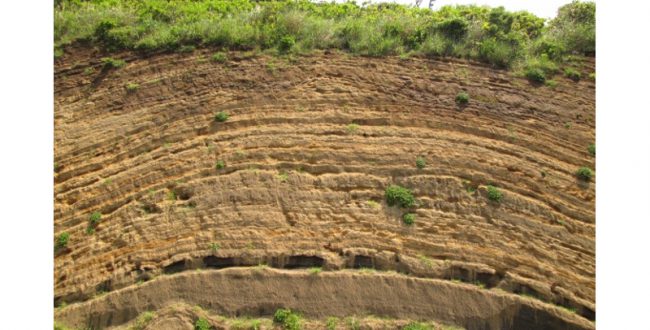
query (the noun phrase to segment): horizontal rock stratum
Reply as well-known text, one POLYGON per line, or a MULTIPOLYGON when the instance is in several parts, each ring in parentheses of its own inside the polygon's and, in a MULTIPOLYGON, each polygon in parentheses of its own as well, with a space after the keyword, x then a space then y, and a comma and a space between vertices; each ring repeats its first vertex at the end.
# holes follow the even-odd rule
MULTIPOLYGON (((57 321, 70 326, 92 325, 96 328, 123 326, 146 310, 163 310, 174 303, 199 304, 209 312, 227 316, 270 317, 277 308, 288 307, 312 319, 371 314, 399 319, 436 321, 472 329, 591 329, 595 327, 595 179, 585 181, 575 176, 579 167, 594 167, 594 158, 587 149, 595 137, 595 83, 589 80, 573 81, 559 76, 556 87, 536 86, 508 71, 496 70, 477 63, 451 59, 357 57, 334 52, 303 56, 276 57, 232 51, 225 63, 210 61, 212 51, 201 50, 188 54, 112 54, 127 64, 118 68, 105 65, 100 51, 78 46, 55 62, 55 127, 54 232, 71 234, 68 245, 55 253, 54 291, 57 321), (385 204, 384 190, 393 183, 413 191, 417 204, 409 210, 385 204), (496 186, 503 196, 499 202, 488 199, 487 186, 496 186), (455 97, 464 90, 470 97, 467 105, 456 104, 455 97), (406 225, 401 218, 407 211, 416 215, 414 225, 406 225), (226 121, 214 120, 219 111, 229 114, 226 121), (94 225, 88 221, 94 212, 102 215, 94 225), (316 275, 299 268, 322 268, 316 275), (416 166, 417 157, 425 160, 425 166, 416 166)), ((580 61, 584 77, 594 70, 593 58, 580 61)))

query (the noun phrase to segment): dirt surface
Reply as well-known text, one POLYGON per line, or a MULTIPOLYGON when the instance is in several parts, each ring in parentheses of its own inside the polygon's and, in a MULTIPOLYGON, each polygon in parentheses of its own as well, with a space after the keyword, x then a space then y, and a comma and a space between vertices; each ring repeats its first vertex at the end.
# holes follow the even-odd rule
POLYGON ((275 310, 282 307, 298 310, 307 317, 320 318, 349 316, 351 311, 359 315, 379 315, 390 318, 413 319, 425 319, 432 316, 446 323, 457 324, 470 329, 588 329, 594 326, 583 318, 556 307, 551 307, 536 300, 479 288, 475 286, 431 279, 414 279, 402 274, 370 273, 345 271, 311 274, 305 271, 278 270, 270 268, 234 268, 225 270, 208 270, 161 277, 144 284, 117 291, 92 301, 67 307, 56 316, 67 324, 100 328, 134 319, 141 313, 148 310, 160 310, 178 300, 191 305, 197 305, 224 315, 272 315, 275 310), (85 323, 89 315, 92 321, 85 323))
MULTIPOLYGON (((324 54, 286 59, 232 52, 227 63, 212 62, 208 50, 187 54, 162 54, 145 57, 129 53, 113 56, 128 61, 124 68, 103 68, 99 51, 76 47, 55 62, 55 199, 54 222, 55 235, 67 230, 71 235, 68 247, 55 253, 55 305, 70 304, 62 310, 70 319, 96 319, 74 305, 111 291, 134 286, 157 276, 200 268, 266 265, 278 268, 322 267, 324 273, 345 268, 370 268, 399 271, 413 278, 433 278, 474 283, 489 289, 482 295, 491 296, 493 287, 518 300, 515 294, 534 296, 543 310, 564 306, 575 311, 575 317, 588 323, 595 318, 595 180, 581 183, 574 174, 580 166, 596 167, 587 147, 595 139, 594 81, 557 78, 558 87, 534 86, 510 73, 467 62, 444 60, 354 57, 340 54, 324 54), (400 220, 404 210, 385 205, 384 190, 391 183, 412 189, 418 201, 415 225, 407 226, 400 220), (492 183, 504 193, 500 204, 487 200, 485 186, 492 183), (93 234, 86 234, 89 217, 95 211, 103 215, 93 234), (453 100, 462 89, 470 95, 469 105, 460 108, 453 100), (214 115, 223 110, 231 116, 226 122, 215 122, 214 115), (427 166, 419 170, 414 163, 418 156, 425 158, 427 166), (225 168, 215 169, 217 161, 224 161, 225 168)), ((129 306, 112 306, 130 310, 121 314, 133 318, 142 310, 129 306)), ((583 61, 583 77, 593 71, 593 61, 583 61)), ((450 320, 442 312, 429 319, 450 320)), ((394 317, 414 317, 420 314, 396 313, 394 317)))

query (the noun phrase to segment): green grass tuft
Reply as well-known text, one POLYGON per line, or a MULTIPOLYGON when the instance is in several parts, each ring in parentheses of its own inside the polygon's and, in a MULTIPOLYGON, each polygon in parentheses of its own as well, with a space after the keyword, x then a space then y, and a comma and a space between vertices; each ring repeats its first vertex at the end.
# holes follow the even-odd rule
POLYGON ((388 205, 391 206, 397 205, 403 208, 410 208, 415 206, 415 199, 412 193, 409 189, 396 185, 391 185, 386 188, 385 195, 386 200, 388 205))
POLYGON ((212 329, 212 327, 210 323, 207 319, 200 317, 195 322, 194 330, 208 330, 212 329))
POLYGON ((217 113, 214 118, 216 122, 224 122, 229 119, 229 115, 226 112, 222 111, 218 113, 217 113))
POLYGON ((415 220, 415 214, 411 213, 405 213, 402 218, 404 223, 409 226, 414 224, 415 220))
POLYGON ((577 177, 582 180, 587 182, 591 180, 593 176, 594 175, 592 170, 590 168, 586 167, 580 167, 576 173, 577 177))
POLYGON ((55 248, 58 249, 65 248, 67 245, 69 241, 70 235, 68 232, 64 232, 59 235, 56 238, 55 248))
POLYGON ((219 63, 226 63, 228 60, 226 53, 222 52, 217 52, 219 53, 215 53, 212 57, 212 60, 219 63))
POLYGON ((594 144, 590 144, 587 149, 590 155, 591 155, 595 157, 596 155, 596 145, 594 144))
POLYGON ((502 199, 503 195, 500 190, 496 187, 491 185, 488 185, 487 188, 487 196, 489 200, 496 202, 500 202, 502 199))
POLYGON ((416 166, 418 169, 422 169, 426 167, 426 161, 423 157, 420 157, 416 158, 416 166))

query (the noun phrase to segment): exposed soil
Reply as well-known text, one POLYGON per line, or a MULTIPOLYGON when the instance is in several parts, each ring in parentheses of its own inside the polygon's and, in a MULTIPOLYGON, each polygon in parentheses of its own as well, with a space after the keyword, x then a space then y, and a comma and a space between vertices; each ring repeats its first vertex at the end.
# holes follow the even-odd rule
MULTIPOLYGON (((464 61, 355 57, 333 53, 287 59, 233 53, 226 64, 211 62, 208 50, 187 54, 161 54, 145 57, 129 53, 116 56, 128 61, 124 68, 103 68, 99 58, 105 55, 88 48, 75 48, 55 62, 55 235, 67 230, 71 235, 68 247, 55 255, 55 304, 71 304, 56 313, 59 320, 102 327, 124 324, 149 308, 163 309, 179 299, 227 316, 268 316, 270 309, 288 304, 311 318, 370 313, 402 319, 438 320, 474 329, 528 328, 591 329, 595 318, 595 179, 585 184, 574 175, 579 166, 596 167, 586 147, 595 141, 594 83, 557 77, 558 87, 533 86, 507 72, 464 61), (299 270, 258 273, 233 269, 195 273, 192 269, 259 265, 289 269, 323 267, 321 291, 287 298, 288 281, 297 281, 295 292, 307 292, 311 278, 299 270), (415 225, 406 227, 400 219, 404 211, 384 204, 384 189, 391 183, 412 189, 418 201, 415 225), (360 276, 336 269, 369 268, 402 272, 400 276, 379 272, 360 276), (500 204, 487 200, 485 185, 494 184, 505 194, 500 204), (103 213, 93 235, 86 235, 90 213, 103 213), (469 104, 460 108, 453 99, 461 89, 471 95, 469 104), (224 110, 231 116, 226 122, 215 122, 214 114, 224 110), (236 300, 220 303, 218 292, 225 290, 236 300), (398 287, 421 300, 400 300, 398 287), (427 166, 420 170, 414 165, 417 156, 425 157, 427 166), (274 288, 271 283, 279 285, 276 291, 256 291, 242 287, 274 288), (478 284, 487 289, 453 283, 449 279, 478 284), (336 281, 348 281, 349 289, 337 288, 336 281), (389 299, 391 305, 374 303, 372 299, 389 299), (235 299, 240 294, 251 299, 249 304, 235 299), (222 170, 214 167, 220 159, 227 165, 222 170), (269 309, 259 310, 256 303, 263 301, 269 309), (125 86, 133 82, 139 86, 129 91, 125 86), (553 305, 571 308, 575 315, 553 305)), ((584 60, 583 77, 593 71, 593 61, 584 60)))

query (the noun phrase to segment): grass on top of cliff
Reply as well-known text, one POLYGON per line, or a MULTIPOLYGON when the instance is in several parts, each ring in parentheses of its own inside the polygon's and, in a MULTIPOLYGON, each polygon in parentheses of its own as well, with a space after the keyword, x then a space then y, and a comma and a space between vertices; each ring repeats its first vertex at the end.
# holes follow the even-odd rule
POLYGON ((390 3, 359 5, 353 2, 337 3, 317 3, 306 0, 257 1, 253 0, 206 0, 184 1, 150 0, 56 0, 54 14, 54 30, 55 48, 60 52, 63 47, 76 42, 97 45, 108 51, 130 50, 143 51, 179 51, 190 46, 216 47, 233 50, 272 49, 280 53, 307 53, 316 49, 338 49, 363 56, 412 55, 475 59, 498 67, 507 68, 519 63, 538 63, 539 59, 560 62, 569 54, 595 54, 595 3, 575 1, 560 8, 556 18, 549 21, 524 11, 510 12, 501 7, 495 8, 476 6, 446 6, 433 10, 390 3))

